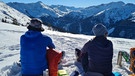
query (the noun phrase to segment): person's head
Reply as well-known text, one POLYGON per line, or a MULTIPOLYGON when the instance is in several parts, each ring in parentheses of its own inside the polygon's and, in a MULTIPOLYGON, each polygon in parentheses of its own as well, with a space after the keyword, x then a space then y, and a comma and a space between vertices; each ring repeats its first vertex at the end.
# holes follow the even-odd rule
POLYGON ((42 31, 40 32, 44 31, 44 28, 42 26, 42 21, 36 18, 33 18, 33 20, 32 18, 28 27, 27 26, 28 30, 38 31, 42 31))
POLYGON ((100 23, 95 25, 94 25, 92 29, 93 32, 95 36, 107 36, 108 34, 107 28, 102 24, 100 23))

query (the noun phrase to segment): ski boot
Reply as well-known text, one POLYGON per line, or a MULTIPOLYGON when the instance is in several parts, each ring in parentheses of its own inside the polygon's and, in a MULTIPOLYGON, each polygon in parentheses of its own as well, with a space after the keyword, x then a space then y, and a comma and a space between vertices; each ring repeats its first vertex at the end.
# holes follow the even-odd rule
POLYGON ((77 48, 76 47, 75 52, 76 60, 79 61, 80 61, 79 57, 81 53, 81 50, 77 48))

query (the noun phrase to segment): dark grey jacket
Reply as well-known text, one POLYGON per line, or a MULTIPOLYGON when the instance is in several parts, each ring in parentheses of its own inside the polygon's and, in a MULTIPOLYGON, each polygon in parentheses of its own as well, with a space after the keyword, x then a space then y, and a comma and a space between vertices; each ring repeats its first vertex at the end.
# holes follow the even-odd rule
POLYGON ((104 75, 105 76, 112 76, 112 66, 113 50, 113 46, 112 42, 105 37, 103 36, 99 36, 101 37, 96 37, 92 40, 89 41, 83 46, 82 51, 82 57, 87 56, 88 53, 88 59, 85 58, 87 57, 83 58, 82 59, 82 63, 85 71, 98 72, 104 75))

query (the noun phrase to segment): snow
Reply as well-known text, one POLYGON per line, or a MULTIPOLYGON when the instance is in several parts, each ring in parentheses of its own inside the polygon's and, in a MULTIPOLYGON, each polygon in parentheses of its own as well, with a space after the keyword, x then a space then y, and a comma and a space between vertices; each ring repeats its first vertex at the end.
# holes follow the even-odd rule
MULTIPOLYGON (((26 32, 27 31, 26 27, 18 26, 17 26, 10 24, 0 22, 0 56, 0 76, 20 76, 20 67, 19 67, 14 63, 20 60, 19 59, 20 55, 19 56, 20 50, 19 52, 20 48, 19 41, 20 43, 20 36, 26 32)), ((86 35, 76 34, 64 33, 55 31, 47 30, 47 27, 46 30, 42 33, 51 37, 54 42, 56 46, 56 50, 63 51, 67 52, 66 53, 66 55, 64 59, 65 61, 65 63, 63 63, 64 69, 67 70, 68 74, 70 74, 74 69, 75 71, 75 66, 73 65, 75 60, 74 49, 77 48, 81 49, 86 42, 94 37, 95 36, 90 36, 86 35)), ((127 63, 123 60, 122 65, 124 66, 121 68, 117 66, 119 65, 116 65, 117 61, 117 57, 118 51, 127 51, 129 54, 129 50, 130 48, 135 46, 135 40, 119 38, 107 37, 113 42, 114 48, 113 65, 113 71, 116 72, 116 71, 122 73, 123 76, 127 76, 129 72, 128 70, 129 64, 127 63)))
POLYGON ((0 20, 4 19, 5 20, 7 21, 5 22, 12 23, 13 23, 13 20, 16 19, 18 23, 19 22, 21 24, 26 25, 27 23, 30 19, 29 17, 12 8, 5 4, 6 3, 0 2, 0 8, 1 6, 0 11, 0 20))
POLYGON ((61 17, 69 13, 70 12, 82 9, 83 8, 78 8, 65 6, 61 5, 53 5, 49 6, 40 1, 33 3, 23 3, 11 2, 6 4, 12 7, 25 14, 29 16, 35 17, 48 16, 57 17, 61 17))
POLYGON ((121 7, 111 8, 110 9, 105 11, 105 15, 104 22, 106 23, 108 23, 112 20, 115 24, 115 22, 129 18, 131 15, 135 10, 134 6, 135 8, 135 5, 133 4, 126 4, 122 6, 121 7), (114 10, 115 10, 115 11, 114 12, 114 10))
POLYGON ((81 11, 81 15, 82 13, 85 17, 89 17, 97 14, 98 15, 102 14, 104 11, 104 10, 114 8, 122 7, 125 3, 124 3, 120 1, 116 2, 112 2, 107 4, 103 4, 96 6, 91 6, 86 8, 82 10, 81 11), (101 12, 101 13, 100 14, 100 12, 101 12))
POLYGON ((73 10, 77 9, 78 8, 64 6, 60 5, 62 6, 58 5, 56 6, 54 5, 50 6, 46 5, 40 1, 39 1, 35 3, 26 3, 28 4, 24 3, 11 2, 13 3, 9 2, 11 3, 7 3, 8 5, 14 8, 15 8, 21 12, 29 16, 35 17, 48 16, 56 17, 60 17, 65 15, 73 10))
POLYGON ((131 19, 134 23, 135 21, 135 12, 133 13, 132 14, 133 17, 131 19))
POLYGON ((44 4, 40 1, 39 2, 33 3, 26 3, 28 4, 23 3, 19 3, 15 2, 11 3, 12 2, 8 3, 9 6, 16 7, 16 9, 29 16, 36 17, 46 16, 50 15, 54 17, 58 17, 57 16, 53 9, 48 6, 44 4))

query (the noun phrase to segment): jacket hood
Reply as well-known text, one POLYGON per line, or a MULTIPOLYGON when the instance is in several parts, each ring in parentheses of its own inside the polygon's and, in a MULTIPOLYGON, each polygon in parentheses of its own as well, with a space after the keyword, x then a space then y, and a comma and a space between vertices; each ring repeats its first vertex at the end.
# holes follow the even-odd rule
POLYGON ((108 40, 107 39, 107 38, 103 36, 98 36, 100 37, 96 37, 93 39, 93 43, 97 46, 101 48, 107 48, 111 46, 111 42, 108 40))
POLYGON ((37 37, 42 34, 40 33, 42 32, 36 31, 34 31, 30 30, 26 32, 25 35, 25 36, 29 38, 37 37))

